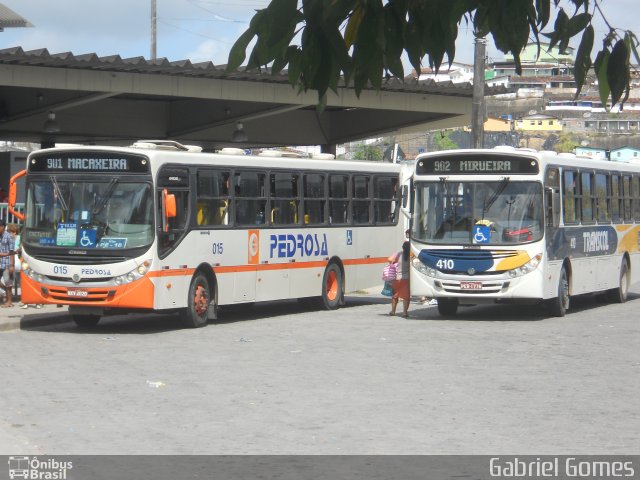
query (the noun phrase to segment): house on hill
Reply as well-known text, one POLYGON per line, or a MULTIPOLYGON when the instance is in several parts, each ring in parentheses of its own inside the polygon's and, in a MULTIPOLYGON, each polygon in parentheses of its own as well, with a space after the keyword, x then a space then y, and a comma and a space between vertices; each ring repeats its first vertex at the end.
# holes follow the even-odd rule
POLYGON ((557 117, 543 114, 534 114, 525 116, 520 120, 516 121, 515 129, 522 131, 532 131, 555 132, 562 131, 562 126, 557 117))
POLYGON ((578 156, 586 156, 594 159, 607 160, 608 158, 608 151, 604 148, 593 147, 583 146, 577 146, 575 149, 575 154, 578 156))
POLYGON ((610 154, 610 160, 615 161, 629 163, 629 162, 640 163, 640 149, 632 147, 625 146, 619 148, 611 149, 610 154))

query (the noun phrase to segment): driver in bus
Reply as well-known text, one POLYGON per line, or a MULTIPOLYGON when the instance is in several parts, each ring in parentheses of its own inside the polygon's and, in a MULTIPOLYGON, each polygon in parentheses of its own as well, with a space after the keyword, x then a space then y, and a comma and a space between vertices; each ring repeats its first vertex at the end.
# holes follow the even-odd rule
POLYGON ((123 197, 113 197, 109 202, 107 212, 107 218, 109 223, 121 224, 128 223, 129 209, 123 197))

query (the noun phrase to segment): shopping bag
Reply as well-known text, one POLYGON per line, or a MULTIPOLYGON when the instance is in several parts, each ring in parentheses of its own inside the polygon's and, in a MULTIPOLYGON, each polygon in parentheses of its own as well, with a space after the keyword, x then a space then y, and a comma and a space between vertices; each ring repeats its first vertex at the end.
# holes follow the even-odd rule
POLYGON ((392 281, 397 279, 398 270, 397 269, 397 264, 395 263, 389 263, 389 264, 385 266, 383 270, 382 279, 386 282, 392 281))
POLYGON ((382 295, 391 297, 393 294, 392 285, 391 287, 391 282, 387 281, 388 282, 385 282, 384 286, 381 292, 382 295))

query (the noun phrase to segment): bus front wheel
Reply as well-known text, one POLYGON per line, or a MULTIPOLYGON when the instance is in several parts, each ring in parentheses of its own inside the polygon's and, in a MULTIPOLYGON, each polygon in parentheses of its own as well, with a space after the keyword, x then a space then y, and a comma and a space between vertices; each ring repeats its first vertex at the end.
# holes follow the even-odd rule
POLYGON ((568 275, 565 267, 563 267, 560 274, 557 297, 548 300, 548 306, 551 314, 556 317, 564 317, 570 306, 569 285, 568 275))
POLYGON ((201 272, 197 272, 192 279, 188 294, 186 314, 183 318, 185 326, 189 328, 199 328, 205 326, 208 321, 208 311, 210 299, 210 292, 209 283, 206 276, 201 272))
POLYGON ((341 304, 343 293, 343 278, 341 270, 337 264, 331 263, 326 268, 323 276, 322 287, 322 305, 325 309, 330 310, 337 309, 341 304))
POLYGON ((83 315, 77 314, 72 316, 73 320, 78 327, 88 328, 96 326, 100 322, 101 317, 96 315, 83 315))

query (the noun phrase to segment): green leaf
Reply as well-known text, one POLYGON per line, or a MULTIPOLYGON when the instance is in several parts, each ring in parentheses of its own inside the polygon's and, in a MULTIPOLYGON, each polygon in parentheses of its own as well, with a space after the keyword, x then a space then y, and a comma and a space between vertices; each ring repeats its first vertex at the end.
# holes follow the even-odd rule
POLYGON ((636 64, 640 64, 640 56, 637 49, 638 44, 638 40, 636 36, 633 32, 627 30, 626 35, 628 35, 630 39, 631 52, 632 50, 636 64))
POLYGON ((293 35, 289 33, 295 27, 297 16, 297 0, 272 0, 267 8, 268 20, 266 27, 269 38, 267 42, 268 47, 278 44, 285 38, 291 39, 293 35))
POLYGON ((610 52, 606 47, 597 54, 594 64, 594 68, 598 81, 598 85, 599 93, 602 104, 606 107, 608 100, 610 90, 607 78, 607 66, 610 56, 610 52))
POLYGON ((299 48, 294 46, 290 46, 287 52, 287 57, 289 65, 288 72, 288 79, 290 84, 294 85, 300 81, 302 58, 302 53, 299 48))
POLYGON ((409 10, 408 20, 405 24, 403 35, 404 39, 405 50, 407 53, 410 63, 418 74, 419 76, 421 69, 421 63, 424 55, 424 51, 421 40, 421 28, 418 17, 416 15, 413 10, 409 10))
POLYGON ((570 37, 572 37, 584 30, 591 21, 591 14, 587 13, 581 13, 571 18, 567 24, 566 29, 566 34, 570 37))
POLYGON ((607 78, 611 92, 612 102, 614 106, 620 99, 627 88, 629 83, 629 67, 628 63, 629 55, 629 51, 624 40, 619 40, 614 46, 611 52, 607 66, 606 73, 607 78))
POLYGON ((544 29, 548 23, 550 19, 550 10, 551 12, 550 4, 550 0, 536 0, 536 11, 538 12, 537 19, 537 23, 540 30, 544 29))
POLYGON ((576 56, 574 74, 577 86, 576 97, 577 98, 583 87, 589 70, 592 64, 591 59, 591 54, 594 42, 594 29, 592 25, 588 25, 583 34, 576 56))
POLYGON ((551 35, 549 45, 550 50, 557 44, 562 40, 569 19, 567 15, 564 11, 564 9, 560 9, 555 22, 554 26, 554 30, 551 35))
POLYGON ((231 48, 227 63, 226 72, 236 71, 245 59, 247 46, 255 35, 254 30, 250 27, 241 35, 231 48))
POLYGON ((344 39, 346 45, 349 49, 354 43, 357 37, 361 22, 364 15, 364 9, 359 5, 354 11, 349 20, 345 29, 344 39))

